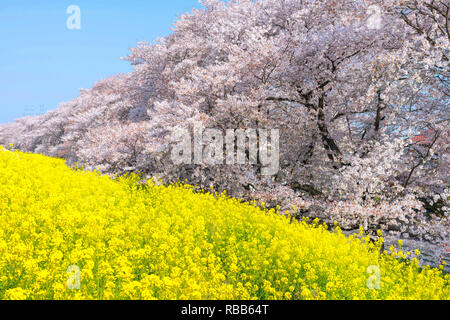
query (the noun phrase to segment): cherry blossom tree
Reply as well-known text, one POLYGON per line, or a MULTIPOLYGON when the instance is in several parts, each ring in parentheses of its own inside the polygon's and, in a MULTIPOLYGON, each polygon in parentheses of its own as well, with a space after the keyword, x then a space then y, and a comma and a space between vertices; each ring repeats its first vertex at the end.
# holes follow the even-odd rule
POLYGON ((329 223, 336 221, 350 229, 363 225, 370 229, 393 229, 417 235, 425 233, 433 238, 448 239, 449 221, 448 209, 449 59, 449 2, 428 0, 237 0, 231 1, 205 0, 202 8, 183 15, 177 20, 171 34, 152 43, 142 42, 125 58, 135 67, 133 72, 100 81, 92 89, 82 90, 78 98, 43 116, 21 119, 0 129, 0 144, 15 143, 19 149, 66 157, 72 163, 84 164, 110 174, 138 171, 149 177, 156 175, 166 183, 183 180, 205 189, 211 187, 243 199, 263 201, 270 206, 280 205, 283 209, 316 216, 329 223), (194 125, 220 129, 278 129, 280 133, 280 171, 274 176, 261 175, 261 161, 244 165, 174 164, 170 157, 175 142, 172 134, 175 128, 183 128, 194 135, 194 125), (431 220, 426 210, 438 202, 440 214, 431 220), (417 137, 430 132, 429 143, 420 143, 417 137))

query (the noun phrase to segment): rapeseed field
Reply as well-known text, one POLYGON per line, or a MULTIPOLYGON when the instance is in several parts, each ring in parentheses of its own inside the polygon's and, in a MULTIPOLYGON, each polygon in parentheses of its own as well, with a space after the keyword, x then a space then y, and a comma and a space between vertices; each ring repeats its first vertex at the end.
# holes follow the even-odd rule
POLYGON ((306 221, 295 221, 273 210, 263 210, 256 205, 243 203, 224 195, 194 192, 192 187, 184 185, 164 186, 152 183, 137 185, 137 175, 112 179, 98 173, 72 169, 59 159, 7 150, 0 147, 0 299, 202 299, 450 299, 449 275, 444 275, 441 269, 419 268, 417 258, 405 263, 403 258, 410 254, 393 248, 390 253, 380 253, 381 240, 373 244, 363 234, 346 237, 339 229, 329 230, 324 226, 306 221))

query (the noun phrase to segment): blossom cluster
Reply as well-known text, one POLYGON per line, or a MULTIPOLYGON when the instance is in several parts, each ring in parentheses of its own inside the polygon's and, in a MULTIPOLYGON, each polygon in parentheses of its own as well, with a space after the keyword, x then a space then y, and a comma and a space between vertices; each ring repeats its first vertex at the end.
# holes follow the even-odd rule
POLYGON ((421 253, 403 252, 393 247, 387 252, 380 253, 382 237, 375 244, 361 232, 349 237, 344 236, 337 224, 332 231, 314 221, 298 221, 280 214, 274 209, 261 209, 265 204, 245 203, 224 194, 195 192, 192 186, 181 184, 166 186, 152 182, 141 184, 139 176, 133 175, 111 178, 95 172, 76 170, 65 165, 63 160, 0 148, 0 299, 238 299, 450 299, 449 274, 445 275, 441 269, 419 267, 416 256, 421 253), (412 260, 403 259, 413 255, 412 260))

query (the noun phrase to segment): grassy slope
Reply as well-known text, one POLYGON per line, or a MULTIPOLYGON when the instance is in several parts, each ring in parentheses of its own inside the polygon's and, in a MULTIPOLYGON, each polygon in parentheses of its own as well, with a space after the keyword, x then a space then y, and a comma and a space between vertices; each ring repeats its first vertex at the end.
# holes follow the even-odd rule
POLYGON ((265 211, 222 195, 196 194, 187 186, 162 186, 150 185, 142 190, 137 188, 132 177, 113 180, 95 173, 71 170, 60 160, 37 155, 0 150, 0 299, 271 299, 450 299, 449 275, 443 276, 439 269, 420 269, 415 261, 408 264, 398 262, 395 255, 380 254, 375 246, 362 237, 347 238, 338 231, 331 233, 322 226, 310 226, 303 222, 294 222, 271 211, 265 211), (80 289, 67 289, 77 284, 76 274, 66 273, 71 270, 80 270, 80 289), (378 269, 380 289, 370 289, 368 285, 376 283, 378 269))

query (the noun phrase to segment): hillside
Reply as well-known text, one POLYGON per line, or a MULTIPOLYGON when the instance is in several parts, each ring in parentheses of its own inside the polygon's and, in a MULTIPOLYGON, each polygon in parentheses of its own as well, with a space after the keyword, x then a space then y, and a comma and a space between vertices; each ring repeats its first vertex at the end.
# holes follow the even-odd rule
POLYGON ((409 254, 392 248, 393 254, 379 253, 380 242, 374 244, 361 235, 348 238, 336 228, 331 232, 315 223, 299 222, 223 195, 194 193, 190 186, 136 185, 136 175, 113 180, 94 172, 76 171, 66 166, 64 161, 43 156, 0 149, 0 299, 314 299, 450 299, 449 275, 444 276, 439 269, 419 269, 416 258, 410 263, 401 262, 397 259, 409 254))

